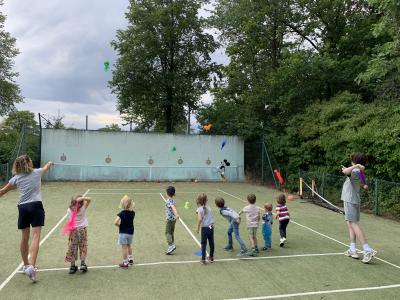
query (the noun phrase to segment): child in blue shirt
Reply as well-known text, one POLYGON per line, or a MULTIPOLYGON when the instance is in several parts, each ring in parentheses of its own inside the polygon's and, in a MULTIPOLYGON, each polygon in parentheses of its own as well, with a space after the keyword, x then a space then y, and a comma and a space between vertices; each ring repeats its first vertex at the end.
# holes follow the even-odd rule
POLYGON ((240 245, 241 249, 237 256, 242 256, 246 254, 248 249, 242 240, 239 234, 239 230, 240 218, 239 214, 230 208, 225 206, 225 200, 221 197, 216 197, 215 202, 216 206, 220 209, 220 213, 230 224, 227 231, 228 239, 228 244, 224 249, 227 251, 233 251, 232 231, 234 234, 236 239, 240 245))
POLYGON ((272 232, 271 228, 273 223, 273 217, 272 210, 273 208, 271 203, 265 203, 264 208, 264 212, 262 216, 263 223, 262 230, 264 241, 264 246, 262 250, 266 251, 267 250, 271 248, 271 244, 272 244, 271 240, 272 232))

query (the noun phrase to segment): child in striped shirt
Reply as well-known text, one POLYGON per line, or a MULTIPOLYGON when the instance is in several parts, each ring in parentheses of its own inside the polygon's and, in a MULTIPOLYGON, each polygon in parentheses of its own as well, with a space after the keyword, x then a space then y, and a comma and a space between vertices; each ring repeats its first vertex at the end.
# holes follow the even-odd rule
POLYGON ((283 247, 286 242, 287 242, 286 237, 286 229, 288 224, 290 220, 290 215, 286 206, 286 198, 284 194, 280 194, 277 198, 276 215, 276 219, 279 220, 279 229, 281 238, 280 239, 280 247, 283 247))

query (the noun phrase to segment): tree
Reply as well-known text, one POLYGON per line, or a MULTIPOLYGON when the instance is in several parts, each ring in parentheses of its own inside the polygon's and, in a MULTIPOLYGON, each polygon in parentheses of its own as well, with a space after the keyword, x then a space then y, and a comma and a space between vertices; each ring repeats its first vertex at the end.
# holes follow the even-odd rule
POLYGON ((106 125, 106 127, 98 129, 100 130, 98 131, 113 132, 117 132, 121 131, 121 129, 118 124, 113 123, 109 125, 106 125))
POLYGON ((1 125, 4 128, 11 130, 15 130, 19 131, 24 127, 27 129, 33 129, 38 127, 38 124, 35 119, 35 115, 33 112, 27 111, 12 111, 7 117, 1 125))
POLYGON ((60 112, 58 112, 57 116, 51 116, 47 119, 42 116, 42 117, 45 121, 45 128, 61 129, 65 129, 66 128, 63 122, 63 120, 65 116, 60 114, 60 112))
POLYGON ((357 82, 361 84, 373 84, 376 88, 377 95, 381 98, 388 99, 392 99, 396 101, 400 98, 400 20, 400 5, 399 1, 391 0, 370 0, 369 3, 378 9, 379 17, 373 27, 373 33, 375 37, 384 39, 380 44, 376 46, 374 54, 368 65, 368 69, 357 77, 357 82))
POLYGON ((111 43, 119 56, 110 86, 118 99, 118 108, 121 114, 128 115, 127 119, 132 120, 142 128, 153 128, 158 131, 173 132, 176 127, 186 122, 185 114, 188 109, 193 110, 198 107, 201 95, 210 87, 210 76, 216 69, 217 65, 211 62, 210 54, 218 47, 212 35, 205 32, 205 20, 199 16, 199 9, 210 0, 130 0, 129 12, 126 14, 129 24, 127 30, 118 30, 116 39, 111 43))
MULTIPOLYGON (((22 101, 22 97, 20 94, 20 90, 18 86, 15 82, 15 79, 18 75, 18 73, 12 70, 14 65, 13 59, 19 54, 18 50, 15 46, 16 40, 9 33, 4 30, 4 25, 6 17, 0 12, 0 116, 5 116, 10 112, 15 109, 14 104, 22 101)), ((3 4, 3 0, 0 0, 0 9, 3 4)))
POLYGON ((5 163, 16 158, 17 155, 26 153, 30 155, 36 166, 40 164, 38 155, 40 146, 39 141, 39 126, 35 119, 35 113, 28 111, 15 111, 10 113, 0 125, 0 163, 5 163), (24 128, 24 130, 20 129, 24 128))

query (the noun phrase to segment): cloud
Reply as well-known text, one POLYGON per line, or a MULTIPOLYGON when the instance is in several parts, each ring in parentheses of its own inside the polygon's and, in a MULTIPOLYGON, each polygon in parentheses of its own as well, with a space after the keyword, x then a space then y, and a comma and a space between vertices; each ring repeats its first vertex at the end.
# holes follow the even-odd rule
MULTIPOLYGON (((72 120, 68 123, 84 127, 84 118, 87 113, 90 117, 91 130, 98 126, 102 127, 119 119, 114 95, 111 95, 108 83, 112 76, 111 71, 105 72, 103 65, 105 61, 109 61, 112 67, 117 58, 116 54, 109 44, 115 38, 117 30, 126 28, 127 22, 125 15, 129 4, 129 0, 98 0, 94 1, 36 0, 6 0, 2 9, 7 16, 5 30, 17 39, 17 46, 21 52, 15 60, 15 70, 20 74, 17 81, 25 98, 25 103, 17 105, 18 109, 25 109, 52 115, 59 112, 72 120)), ((216 62, 227 64, 227 59, 222 48, 212 55, 216 62)), ((207 101, 211 101, 210 96, 206 95, 207 101)))
POLYGON ((106 59, 112 63, 116 61, 116 55, 109 44, 115 36, 117 30, 126 27, 126 21, 124 14, 128 5, 128 0, 67 1, 63 0, 37 0, 29 1, 29 6, 24 0, 12 0, 5 3, 4 7, 7 17, 6 28, 17 40, 17 46, 22 53, 16 58, 16 69, 20 74, 18 80, 24 96, 30 99, 55 100, 62 102, 100 104, 108 98, 100 95, 106 90, 110 93, 107 86, 111 76, 111 72, 104 72, 103 64, 106 59))

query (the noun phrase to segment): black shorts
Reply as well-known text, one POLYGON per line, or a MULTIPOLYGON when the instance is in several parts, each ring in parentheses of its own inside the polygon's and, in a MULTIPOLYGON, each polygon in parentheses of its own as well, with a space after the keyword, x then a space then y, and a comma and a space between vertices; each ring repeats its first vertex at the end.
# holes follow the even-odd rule
POLYGON ((19 216, 18 217, 18 229, 23 229, 31 227, 29 226, 35 227, 39 227, 44 226, 45 216, 45 212, 41 201, 36 201, 34 202, 18 205, 19 216))

